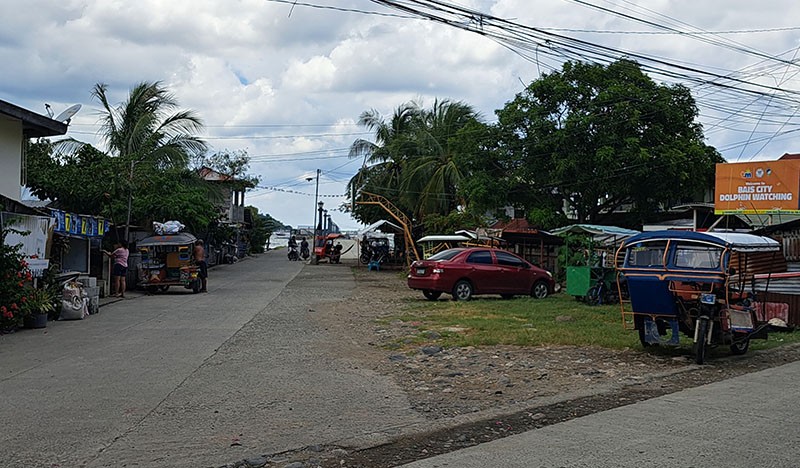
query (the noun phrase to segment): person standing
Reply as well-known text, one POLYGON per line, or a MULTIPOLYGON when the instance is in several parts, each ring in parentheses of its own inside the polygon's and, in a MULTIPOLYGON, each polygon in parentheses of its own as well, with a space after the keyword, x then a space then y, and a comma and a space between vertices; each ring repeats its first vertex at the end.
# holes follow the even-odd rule
POLYGON ((202 240, 198 239, 195 244, 193 252, 193 257, 195 262, 199 268, 199 276, 201 280, 202 285, 201 286, 200 292, 207 292, 207 264, 205 256, 204 242, 202 240))
POLYGON ((115 251, 109 252, 103 249, 103 253, 109 256, 113 260, 112 273, 112 277, 114 293, 112 296, 123 298, 126 290, 126 277, 127 273, 129 252, 128 249, 128 244, 126 240, 122 240, 114 244, 115 251))

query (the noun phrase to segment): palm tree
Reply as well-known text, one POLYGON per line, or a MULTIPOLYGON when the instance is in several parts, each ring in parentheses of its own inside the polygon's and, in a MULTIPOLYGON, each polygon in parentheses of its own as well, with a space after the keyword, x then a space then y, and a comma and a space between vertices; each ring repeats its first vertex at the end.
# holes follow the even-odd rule
POLYGON ((129 171, 127 219, 124 238, 128 238, 134 180, 134 170, 136 165, 144 163, 155 169, 178 168, 186 167, 191 158, 200 157, 206 150, 206 144, 195 135, 203 129, 202 121, 192 111, 179 111, 171 113, 177 106, 176 100, 160 82, 142 82, 131 88, 127 101, 114 106, 109 103, 107 95, 108 88, 106 84, 99 83, 93 88, 92 95, 99 100, 104 110, 101 114, 102 128, 102 136, 110 155, 118 157, 129 171))
MULTIPOLYGON (((363 139, 356 140, 352 145, 350 151, 350 158, 363 157, 362 167, 348 182, 348 195, 354 199, 362 191, 376 192, 392 200, 397 200, 401 183, 402 168, 405 160, 416 151, 412 129, 413 123, 420 111, 419 106, 411 102, 399 106, 394 112, 390 121, 386 122, 377 110, 373 109, 362 113, 358 120, 359 124, 374 132, 375 142, 363 139)), ((354 212, 363 221, 378 219, 383 215, 374 208, 360 207, 357 214, 355 205, 354 212)))
MULTIPOLYGON (((359 123, 375 132, 375 142, 356 140, 351 148, 351 157, 364 157, 364 164, 348 185, 349 194, 354 197, 362 190, 378 193, 390 199, 410 217, 415 217, 420 220, 427 214, 448 214, 460 204, 455 195, 463 174, 456 160, 457 153, 453 146, 458 131, 479 118, 469 105, 448 100, 436 100, 432 108, 427 110, 414 102, 403 104, 396 110, 388 124, 375 109, 361 113, 359 123)), ((370 212, 362 221, 368 221, 380 213, 370 212)), ((361 212, 366 214, 368 210, 361 208, 361 212)))
POLYGON ((477 116, 472 107, 464 103, 437 99, 430 110, 422 112, 416 126, 416 140, 419 150, 416 156, 407 162, 403 175, 402 191, 407 204, 414 207, 415 215, 420 218, 433 213, 444 215, 448 214, 460 204, 457 198, 457 189, 464 175, 456 160, 457 154, 453 144, 459 131, 470 123, 477 120, 477 116))

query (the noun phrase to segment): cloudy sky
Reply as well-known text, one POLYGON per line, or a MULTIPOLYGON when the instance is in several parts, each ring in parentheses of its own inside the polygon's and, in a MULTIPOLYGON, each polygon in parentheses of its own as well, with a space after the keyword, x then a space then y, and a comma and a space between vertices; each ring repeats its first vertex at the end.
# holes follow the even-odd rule
MULTIPOLYGON (((247 195, 247 202, 292 226, 313 224, 315 181, 307 182, 320 168, 319 191, 327 207, 334 208, 344 202, 344 186, 362 162, 346 157, 353 140, 371 136, 356 124, 360 113, 371 108, 389 116, 396 107, 413 99, 429 106, 437 97, 464 101, 478 109, 486 120, 540 74, 557 69, 566 58, 602 60, 624 54, 642 58, 656 81, 687 84, 696 96, 708 140, 730 161, 774 159, 786 152, 800 152, 800 145, 794 145, 800 97, 798 78, 800 2, 785 0, 607 0, 455 0, 449 3, 486 14, 456 19, 454 28, 366 0, 308 0, 304 3, 268 0, 95 0, 2 0, 0 12, 0 99, 43 114, 46 101, 57 113, 76 102, 84 106, 70 124, 69 137, 96 144, 98 104, 89 97, 94 83, 108 83, 112 103, 120 102, 137 82, 159 80, 169 87, 183 108, 194 109, 206 123, 205 137, 214 150, 246 150, 252 159, 251 174, 261 176, 261 186, 247 195), (482 36, 462 29, 481 29, 482 36)), ((332 218, 345 229, 358 225, 344 213, 332 211, 332 218)), ((419 10, 422 2, 394 1, 419 10)))

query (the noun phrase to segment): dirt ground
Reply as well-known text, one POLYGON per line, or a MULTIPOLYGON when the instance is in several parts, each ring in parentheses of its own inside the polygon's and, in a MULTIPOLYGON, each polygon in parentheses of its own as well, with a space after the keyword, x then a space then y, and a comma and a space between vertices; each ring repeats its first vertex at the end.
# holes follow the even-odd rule
POLYGON ((413 407, 431 421, 431 430, 422 434, 410 435, 373 448, 328 447, 282 455, 285 462, 302 462, 304 466, 389 467, 615 407, 800 359, 800 346, 790 346, 733 357, 716 357, 704 366, 695 366, 689 354, 659 354, 636 349, 615 350, 558 346, 525 348, 508 346, 453 348, 441 348, 437 333, 421 331, 417 324, 394 320, 408 300, 424 300, 421 293, 407 289, 402 273, 395 271, 367 272, 359 269, 356 273, 357 286, 352 298, 344 302, 321 304, 317 307, 320 324, 341 338, 335 352, 356 359, 380 373, 391 376, 406 392, 413 407), (417 341, 420 336, 426 337, 423 344, 417 341))

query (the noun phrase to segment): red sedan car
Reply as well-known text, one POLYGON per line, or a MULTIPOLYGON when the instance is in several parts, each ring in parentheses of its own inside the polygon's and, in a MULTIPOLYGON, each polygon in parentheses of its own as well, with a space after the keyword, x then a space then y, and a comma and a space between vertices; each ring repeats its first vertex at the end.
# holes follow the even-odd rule
POLYGON ((473 295, 484 294, 498 294, 505 298, 510 298, 516 295, 530 295, 536 298, 543 298, 554 292, 555 284, 552 274, 507 251, 488 248, 455 248, 442 251, 425 260, 414 262, 407 277, 408 286, 412 289, 421 290, 427 299, 436 300, 444 293, 452 294, 454 300, 469 300, 473 295))

